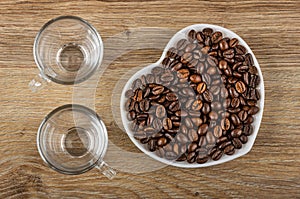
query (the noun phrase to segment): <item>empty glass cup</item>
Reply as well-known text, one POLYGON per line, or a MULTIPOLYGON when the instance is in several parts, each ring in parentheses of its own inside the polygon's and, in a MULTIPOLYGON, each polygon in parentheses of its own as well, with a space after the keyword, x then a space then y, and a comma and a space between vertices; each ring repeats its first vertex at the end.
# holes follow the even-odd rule
POLYGON ((98 115, 92 110, 84 106, 73 104, 69 104, 57 108, 48 114, 42 122, 39 128, 37 138, 37 146, 41 157, 48 166, 57 171, 64 174, 81 174, 95 167, 99 169, 105 176, 111 179, 116 175, 116 172, 103 161, 103 158, 107 149, 108 143, 108 139, 106 127, 98 115))
POLYGON ((34 42, 33 52, 35 61, 40 71, 39 75, 29 83, 29 87, 34 92, 44 87, 48 82, 52 81, 61 84, 68 85, 82 82, 90 77, 97 69, 102 61, 103 53, 103 44, 100 36, 94 27, 84 20, 75 16, 61 16, 47 22, 41 29, 37 35, 34 42))

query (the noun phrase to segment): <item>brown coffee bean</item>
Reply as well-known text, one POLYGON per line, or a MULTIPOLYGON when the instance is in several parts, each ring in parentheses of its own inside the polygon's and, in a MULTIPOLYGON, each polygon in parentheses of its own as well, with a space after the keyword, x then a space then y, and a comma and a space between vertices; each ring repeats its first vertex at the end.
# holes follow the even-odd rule
POLYGON ((156 145, 155 140, 151 139, 148 143, 148 147, 149 151, 153 152, 154 151, 156 150, 156 145))
POLYGON ((254 65, 254 62, 251 54, 249 53, 248 52, 245 56, 245 63, 248 65, 246 66, 250 66, 249 67, 254 65))
POLYGON ((202 82, 198 84, 197 88, 197 92, 201 94, 206 90, 206 84, 203 82, 202 82))
POLYGON ((187 158, 187 162, 190 163, 194 163, 196 160, 196 153, 194 152, 190 152, 192 153, 188 153, 187 158))
POLYGON ((160 85, 156 85, 152 90, 152 93, 155 95, 159 95, 164 91, 164 87, 160 85))
POLYGON ((185 52, 191 52, 197 47, 195 43, 192 43, 188 44, 185 48, 185 52))
POLYGON ((158 139, 157 144, 157 145, 161 147, 167 144, 167 139, 164 137, 162 137, 158 139))
POLYGON ((195 30, 194 31, 193 29, 189 31, 188 35, 189 41, 193 42, 196 38, 196 34, 197 34, 195 30))
POLYGON ((253 115, 259 112, 259 108, 256 106, 251 106, 249 110, 248 109, 248 114, 253 115))
POLYGON ((213 144, 217 141, 216 140, 214 136, 212 131, 208 131, 206 134, 206 139, 209 144, 213 144))
POLYGON ((234 151, 234 146, 232 145, 228 145, 228 146, 224 148, 224 153, 228 155, 232 155, 233 153, 230 152, 234 151))
POLYGON ((223 57, 228 58, 230 59, 234 57, 235 53, 234 55, 234 49, 230 48, 226 50, 223 52, 223 57))
POLYGON ((172 73, 170 72, 165 72, 165 73, 161 75, 161 81, 165 82, 169 82, 173 81, 174 77, 172 73))
POLYGON ((242 110, 238 113, 238 117, 239 117, 241 121, 245 121, 247 119, 248 115, 247 111, 243 110, 242 110))
POLYGON ((189 42, 185 39, 182 39, 178 41, 177 44, 177 49, 180 50, 184 49, 188 43, 189 42))
POLYGON ((229 46, 226 40, 224 39, 222 39, 219 43, 219 48, 223 51, 229 48, 229 46))
POLYGON ((246 48, 244 46, 240 45, 236 45, 235 48, 235 50, 236 54, 243 55, 246 53, 246 48))
POLYGON ((209 114, 209 118, 212 120, 217 120, 218 119, 218 115, 217 112, 213 111, 212 110, 209 114))
POLYGON ((245 125, 243 129, 243 133, 244 135, 249 136, 253 133, 253 129, 252 125, 245 125))
POLYGON ((196 161, 198 164, 202 164, 208 161, 208 159, 209 159, 207 155, 202 153, 199 153, 196 159, 196 161))
POLYGON ((195 142, 197 141, 199 137, 196 130, 192 129, 191 128, 188 132, 188 137, 190 141, 195 142))
POLYGON ((218 65, 221 70, 223 70, 227 69, 228 65, 226 61, 224 60, 220 60, 218 65))
POLYGON ((178 111, 180 107, 178 101, 173 101, 169 106, 169 110, 173 112, 174 112, 178 111))
POLYGON ((229 95, 233 98, 235 98, 239 97, 239 93, 236 91, 234 87, 230 87, 228 91, 229 91, 229 95))
POLYGON ((248 137, 245 135, 241 135, 239 138, 242 143, 244 144, 248 142, 248 137))
POLYGON ((240 106, 240 102, 239 98, 233 98, 231 101, 231 106, 234 108, 238 108, 240 106))
POLYGON ((165 130, 169 130, 172 129, 172 120, 169 118, 164 118, 163 121, 163 127, 165 130))
POLYGON ((211 105, 211 109, 216 111, 221 110, 222 106, 223 105, 219 102, 215 101, 216 102, 212 102, 211 105))
POLYGON ((189 144, 188 149, 189 154, 190 153, 195 151, 196 150, 198 146, 197 143, 193 142, 194 143, 189 144))
POLYGON ((160 105, 158 107, 157 105, 156 112, 156 117, 161 118, 165 117, 166 113, 166 110, 164 106, 160 105))
POLYGON ((231 145, 231 142, 229 141, 225 142, 222 142, 219 146, 218 148, 221 150, 225 148, 230 145, 231 145))
POLYGON ((181 62, 184 64, 186 64, 190 62, 190 60, 191 62, 193 58, 193 54, 189 52, 185 53, 181 56, 181 62))
POLYGON ((221 150, 216 150, 212 155, 212 159, 215 161, 220 159, 223 154, 223 151, 221 150))
POLYGON ((187 116, 184 120, 186 127, 189 129, 193 128, 193 124, 191 119, 188 117, 187 116))
POLYGON ((233 146, 237 149, 241 149, 242 147, 242 143, 239 138, 234 138, 232 141, 233 146))
POLYGON ((236 92, 243 93, 247 90, 245 89, 247 89, 245 84, 243 83, 245 82, 239 81, 235 84, 235 89, 238 91, 236 92))
POLYGON ((239 39, 233 38, 229 41, 229 46, 232 47, 236 47, 234 46, 238 45, 239 41, 237 40, 239 39))
POLYGON ((172 92, 168 93, 167 92, 166 99, 169 101, 176 101, 178 99, 176 94, 172 92))
POLYGON ((177 74, 178 78, 182 79, 187 78, 188 78, 189 74, 190 74, 188 69, 182 69, 178 70, 177 74))
POLYGON ((226 131, 230 129, 231 124, 229 119, 227 118, 223 119, 222 118, 221 125, 222 130, 226 131))
POLYGON ((213 43, 218 43, 222 38, 222 33, 218 31, 216 32, 212 35, 212 39, 211 37, 213 43))
POLYGON ((213 97, 212 93, 206 90, 206 91, 203 92, 203 99, 207 102, 212 102, 213 101, 213 97))
POLYGON ((199 126, 198 131, 197 131, 200 136, 205 135, 206 134, 208 129, 208 125, 207 124, 203 124, 199 126))
POLYGON ((239 117, 235 114, 231 114, 231 116, 230 117, 232 122, 234 126, 237 126, 241 124, 239 117))
POLYGON ((199 99, 197 100, 195 100, 192 105, 192 110, 197 111, 198 111, 202 108, 203 104, 201 100, 199 99))
POLYGON ((222 136, 222 130, 221 126, 217 125, 219 126, 215 126, 214 129, 214 136, 218 138, 222 136))
POLYGON ((194 74, 190 76, 190 81, 193 83, 198 83, 202 81, 202 80, 201 76, 197 74, 194 74))
POLYGON ((211 108, 209 104, 208 103, 204 103, 202 109, 202 113, 206 115, 210 112, 211 108))
POLYGON ((235 138, 237 138, 241 136, 242 132, 242 130, 240 129, 235 129, 231 131, 231 136, 235 138))
POLYGON ((206 53, 207 55, 210 49, 210 46, 203 46, 205 47, 201 48, 201 52, 206 55, 206 53))

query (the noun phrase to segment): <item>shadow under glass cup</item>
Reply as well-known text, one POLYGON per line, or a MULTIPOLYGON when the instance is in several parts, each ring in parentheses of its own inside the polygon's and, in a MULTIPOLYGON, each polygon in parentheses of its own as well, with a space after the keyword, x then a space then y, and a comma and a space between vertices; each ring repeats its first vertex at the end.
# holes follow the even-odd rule
POLYGON ((111 179, 116 175, 116 172, 106 164, 103 160, 108 144, 108 139, 106 127, 100 118, 95 112, 88 108, 80 105, 73 104, 69 104, 57 108, 47 115, 39 127, 37 138, 37 144, 40 155, 49 167, 61 173, 74 175, 83 173, 95 167, 99 169, 105 176, 111 179))
POLYGON ((35 61, 41 73, 36 78, 31 81, 29 85, 32 91, 36 91, 44 87, 46 83, 52 81, 56 83, 67 85, 83 82, 91 76, 97 69, 101 63, 103 55, 103 45, 102 40, 95 28, 86 21, 81 18, 74 16, 61 16, 47 22, 40 30, 35 39, 33 51, 35 61))

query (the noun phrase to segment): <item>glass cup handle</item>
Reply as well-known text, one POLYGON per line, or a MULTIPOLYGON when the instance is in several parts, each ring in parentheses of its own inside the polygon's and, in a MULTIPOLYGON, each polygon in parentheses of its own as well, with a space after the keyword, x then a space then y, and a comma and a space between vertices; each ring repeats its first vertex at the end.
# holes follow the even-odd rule
POLYGON ((112 179, 116 176, 116 171, 112 168, 106 163, 104 161, 100 161, 96 166, 95 168, 99 169, 101 173, 105 175, 107 178, 111 180, 112 179))
POLYGON ((28 87, 29 85, 29 87, 32 92, 36 92, 40 90, 46 86, 50 81, 50 80, 45 77, 41 74, 38 74, 35 78, 30 81, 28 87))

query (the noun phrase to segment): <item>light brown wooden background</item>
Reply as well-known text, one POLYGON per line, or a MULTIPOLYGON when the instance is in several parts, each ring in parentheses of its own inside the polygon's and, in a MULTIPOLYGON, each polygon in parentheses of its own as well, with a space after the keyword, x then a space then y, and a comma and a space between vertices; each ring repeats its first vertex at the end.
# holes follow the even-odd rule
MULTIPOLYGON (((169 1, 107 0, 99 1, 93 0, 81 1, 0 0, 0 7, 0 198, 136 198, 296 198, 300 198, 300 71, 300 2, 288 0, 270 1, 266 0, 242 1, 205 1, 187 0, 169 1), (36 134, 38 126, 45 115, 57 106, 72 102, 72 87, 53 84, 39 93, 32 94, 27 87, 28 82, 38 71, 33 60, 32 51, 33 39, 40 28, 47 20, 60 15, 76 15, 82 17, 92 23, 102 36, 104 43, 112 36, 129 29, 143 27, 164 27, 177 30, 196 23, 210 23, 223 26, 236 32, 250 45, 260 64, 264 77, 266 94, 264 114, 260 130, 253 148, 249 154, 228 163, 207 168, 191 169, 182 169, 169 166, 152 172, 141 173, 119 172, 116 178, 110 181, 93 170, 79 176, 66 176, 55 172, 44 165, 37 151, 36 144, 36 134)), ((110 141, 125 150, 138 152, 127 136, 117 126, 113 118, 111 108, 111 98, 112 90, 120 77, 133 67, 154 62, 159 58, 165 42, 160 49, 136 50, 123 55, 112 63, 104 72, 103 80, 99 83, 95 96, 97 112, 101 115, 108 128, 110 141)), ((109 158, 116 162, 121 154, 109 158)), ((162 41, 166 42, 165 36, 162 41)))

